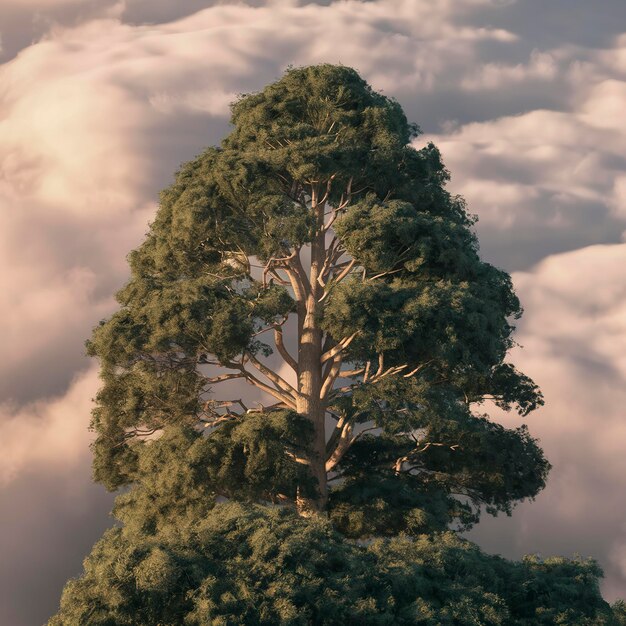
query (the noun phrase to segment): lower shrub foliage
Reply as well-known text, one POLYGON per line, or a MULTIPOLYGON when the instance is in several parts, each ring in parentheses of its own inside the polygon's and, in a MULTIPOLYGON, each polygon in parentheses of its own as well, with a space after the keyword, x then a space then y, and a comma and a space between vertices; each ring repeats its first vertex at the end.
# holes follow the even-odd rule
POLYGON ((618 603, 612 609, 601 597, 597 583, 602 572, 592 560, 529 557, 517 563, 483 553, 476 545, 449 531, 357 542, 342 535, 324 517, 300 518, 291 508, 231 502, 217 504, 209 492, 202 489, 195 446, 202 441, 187 441, 189 455, 178 456, 178 464, 168 464, 168 481, 149 460, 173 455, 185 438, 179 432, 146 447, 141 465, 146 473, 154 471, 152 482, 146 480, 118 498, 115 512, 125 525, 108 530, 84 562, 84 574, 66 584, 59 613, 50 620, 49 626, 88 626, 263 625, 469 625, 626 625, 626 607, 618 603))

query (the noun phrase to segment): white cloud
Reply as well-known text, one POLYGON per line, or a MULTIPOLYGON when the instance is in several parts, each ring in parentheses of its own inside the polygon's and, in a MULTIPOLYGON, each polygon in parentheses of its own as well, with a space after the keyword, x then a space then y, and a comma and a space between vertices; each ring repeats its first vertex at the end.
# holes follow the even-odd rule
POLYGON ((78 5, 85 2, 83 0, 4 0, 5 7, 18 7, 23 9, 26 8, 30 10, 38 9, 42 9, 42 10, 71 5, 78 5))
POLYGON ((473 73, 471 73, 461 81, 462 88, 472 91, 488 89, 489 90, 505 88, 515 84, 531 81, 550 81, 557 75, 558 67, 556 59, 548 52, 543 52, 534 49, 527 64, 519 63, 512 66, 497 62, 486 63, 473 73))
MULTIPOLYGON (((445 163, 452 173, 451 189, 465 197, 471 211, 479 215, 479 232, 489 259, 508 268, 527 266, 551 252, 577 248, 586 244, 618 241, 626 226, 624 175, 626 168, 626 132, 621 117, 626 91, 626 81, 607 77, 601 63, 597 74, 591 77, 587 68, 578 68, 586 77, 584 84, 576 73, 568 78, 571 91, 563 111, 540 109, 481 122, 449 124, 444 133, 427 136, 441 149, 445 163)), ((484 66, 478 82, 493 79, 492 87, 506 87, 506 82, 514 79, 533 82, 532 72, 520 68, 519 73, 490 73, 489 66, 484 66)))
MULTIPOLYGON (((278 77, 288 63, 303 64, 327 61, 356 65, 377 88, 430 90, 449 65, 458 67, 472 57, 476 44, 485 41, 509 42, 515 36, 501 29, 455 25, 449 19, 451 11, 490 5, 486 2, 443 3, 436 8, 407 0, 363 3, 351 0, 326 6, 275 2, 269 8, 223 3, 168 24, 130 26, 113 17, 88 20, 74 27, 52 26, 46 37, 0 68, 0 204, 8 208, 0 218, 0 263, 12 270, 0 272, 1 306, 14 331, 4 346, 7 357, 0 366, 0 392, 21 400, 60 391, 76 368, 81 366, 82 343, 89 330, 112 307, 111 292, 123 282, 126 272, 124 257, 139 242, 153 211, 158 188, 165 186, 181 160, 190 158, 206 145, 217 141, 226 129, 229 103, 240 93, 253 90, 278 77), (43 380, 38 388, 29 387, 27 372, 43 380), (64 369, 52 365, 62 359, 67 363, 64 369)), ((114 16, 132 5, 104 3, 100 11, 114 16)), ((85 14, 94 15, 96 3, 85 14)))
MULTIPOLYGON (((626 529, 623 524, 623 512, 626 508, 626 458, 622 451, 626 437, 626 294, 623 270, 626 265, 626 244, 592 247, 549 257, 529 272, 513 274, 514 284, 526 311, 516 338, 524 347, 513 351, 512 360, 538 383, 545 395, 546 405, 527 419, 532 433, 538 439, 553 467, 547 487, 534 503, 521 505, 510 520, 484 521, 473 534, 485 547, 516 556, 528 552, 592 555, 600 560, 606 572, 605 593, 615 598, 626 583, 626 574, 620 552, 614 546, 626 544, 626 529)), ((514 415, 501 415, 499 419, 511 427, 520 422, 514 415)))
POLYGON ((0 488, 4 487, 24 471, 69 474, 74 466, 85 463, 89 456, 89 442, 91 437, 87 429, 93 397, 99 385, 97 369, 93 367, 75 379, 67 392, 62 397, 43 399, 19 408, 14 408, 7 404, 0 405, 0 488))

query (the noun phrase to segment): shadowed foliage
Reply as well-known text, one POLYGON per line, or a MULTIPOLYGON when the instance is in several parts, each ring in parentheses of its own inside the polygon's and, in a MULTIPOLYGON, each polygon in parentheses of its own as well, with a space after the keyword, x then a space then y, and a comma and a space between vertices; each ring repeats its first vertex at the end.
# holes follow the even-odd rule
MULTIPOLYGON (((598 586, 599 569, 592 560, 529 557, 517 563, 482 553, 478 547, 449 531, 376 540, 363 546, 348 540, 321 516, 300 517, 292 508, 233 503, 217 504, 206 473, 206 457, 212 454, 205 438, 185 428, 172 427, 157 441, 142 449, 137 465, 136 486, 116 500, 115 513, 124 526, 107 531, 85 562, 85 575, 67 583, 59 611, 49 625, 132 626, 216 625, 329 624, 389 624, 522 626, 559 624, 587 626, 618 625, 625 612, 617 605, 614 613, 599 595, 598 586)), ((373 504, 372 518, 380 513, 373 504)))

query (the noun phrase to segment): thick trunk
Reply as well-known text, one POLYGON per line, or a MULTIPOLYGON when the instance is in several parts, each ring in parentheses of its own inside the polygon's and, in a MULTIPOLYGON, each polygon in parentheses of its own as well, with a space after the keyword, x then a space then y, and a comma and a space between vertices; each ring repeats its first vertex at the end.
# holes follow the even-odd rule
POLYGON ((302 515, 325 510, 327 499, 327 476, 325 468, 326 445, 325 436, 325 409, 321 398, 322 380, 322 332, 318 322, 318 311, 321 288, 318 279, 325 257, 325 246, 323 228, 323 205, 317 203, 314 195, 312 209, 316 215, 318 223, 318 232, 311 245, 311 266, 309 278, 310 288, 304 301, 299 303, 298 312, 299 319, 298 380, 298 388, 297 411, 311 420, 314 430, 314 436, 311 452, 311 470, 318 483, 318 498, 299 498, 298 507, 302 515))

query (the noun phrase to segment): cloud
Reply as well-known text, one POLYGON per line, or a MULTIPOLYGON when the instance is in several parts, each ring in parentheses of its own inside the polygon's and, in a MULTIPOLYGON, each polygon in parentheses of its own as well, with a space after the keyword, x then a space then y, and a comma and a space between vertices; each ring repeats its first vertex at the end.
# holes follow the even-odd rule
POLYGON ((0 604, 0 623, 21 626, 44 622, 58 605, 63 581, 79 574, 81 560, 104 529, 112 524, 106 515, 111 506, 111 496, 91 483, 89 442, 91 437, 87 430, 92 399, 99 384, 96 368, 92 367, 74 380, 66 394, 41 400, 18 408, 7 404, 0 405, 0 521, 3 531, 0 541, 3 564, 0 574, 0 585, 3 591, 3 600, 0 604))
POLYGON ((461 82, 462 88, 472 91, 477 90, 489 90, 506 88, 513 84, 535 80, 545 82, 552 80, 557 75, 558 67, 556 60, 549 52, 541 52, 535 49, 531 52, 529 64, 520 63, 513 65, 508 65, 496 62, 483 64, 476 72, 468 74, 461 82))
MULTIPOLYGON (((62 391, 78 367, 84 367, 82 345, 92 326, 115 306, 110 295, 126 279, 125 255, 138 244, 154 211, 158 189, 168 183, 177 166, 209 144, 216 143, 227 129, 228 105, 238 94, 259 88, 278 77, 289 62, 300 64, 330 61, 356 65, 377 88, 431 90, 450 64, 459 66, 480 41, 511 41, 515 36, 501 29, 455 25, 448 20, 452 6, 444 2, 437 10, 410 1, 360 3, 352 0, 326 6, 276 1, 267 6, 222 3, 171 23, 133 26, 122 22, 124 11, 142 4, 89 4, 77 27, 53 23, 43 40, 23 50, 18 57, 0 67, 0 203, 10 209, 0 216, 0 262, 13 271, 0 273, 1 307, 11 324, 12 335, 5 343, 6 358, 0 366, 0 394, 20 402, 62 391), (110 16, 88 20, 96 12, 110 16), (54 367, 61 359, 66 367, 54 367)), ((468 0, 454 8, 467 12, 484 3, 468 0)))
MULTIPOLYGON (((453 177, 451 188, 467 197, 470 211, 480 213, 479 233, 485 256, 510 270, 527 269, 546 256, 594 243, 618 242, 625 228, 626 155, 620 109, 626 77, 626 36, 611 39, 619 6, 611 0, 602 13, 589 8, 571 38, 555 20, 570 4, 481 0, 426 2, 404 0, 299 2, 117 1, 28 0, 1 4, 0 21, 6 62, 0 67, 0 314, 6 323, 0 374, 0 398, 4 399, 0 431, 9 449, 0 466, 6 495, 16 504, 5 514, 16 548, 6 558, 7 570, 23 572, 0 585, 12 597, 0 622, 18 625, 16 603, 32 592, 22 555, 35 545, 38 572, 56 584, 53 600, 68 573, 53 569, 62 558, 60 527, 77 534, 82 522, 88 525, 80 548, 69 557, 77 572, 81 556, 100 530, 109 501, 89 485, 86 422, 96 380, 81 354, 91 327, 115 308, 111 294, 127 279, 126 253, 139 244, 156 208, 157 191, 169 183, 175 168, 227 133, 228 104, 237 94, 251 92, 278 78, 288 64, 331 62, 354 66, 378 89, 398 98, 408 114, 439 144, 453 177), (546 23, 537 24, 537 10, 545 11, 546 23)), ((622 333, 619 285, 620 245, 584 249, 580 256, 558 255, 515 279, 528 312, 521 340, 527 347, 518 360, 543 386, 550 403, 534 423, 556 425, 545 431, 545 441, 556 470, 545 496, 514 519, 520 549, 543 533, 545 553, 585 551, 602 556, 618 585, 622 530, 589 494, 606 492, 607 484, 623 491, 618 475, 624 470, 615 449, 622 434, 618 408, 624 399, 615 389, 624 369, 612 333, 622 333), (615 542, 615 562, 607 560, 610 541, 615 542), (588 416, 600 415, 602 430, 588 416), (585 507, 596 508, 593 523, 585 507)), ((30 615, 24 624, 43 620, 30 615)))
POLYGON ((111 310, 113 285, 121 285, 127 272, 124 261, 125 252, 138 242, 155 207, 146 193, 154 167, 138 148, 146 131, 142 108, 114 82, 103 80, 87 58, 71 55, 65 44, 49 41, 27 50, 19 59, 0 68, 4 88, 0 101, 0 204, 6 208, 0 217, 0 264, 5 270, 0 273, 0 308, 8 325, 0 368, 0 394, 22 400, 59 391, 82 363, 83 342, 92 326, 111 310))
POLYGON ((9 404, 0 405, 0 488, 9 484, 17 475, 26 470, 30 472, 39 471, 44 467, 46 472, 67 472, 89 457, 89 441, 91 437, 87 430, 92 399, 99 385, 96 367, 91 367, 88 371, 76 378, 65 395, 61 397, 43 399, 18 408, 13 407, 9 404))
MULTIPOLYGON (((524 347, 513 351, 512 360, 538 383, 545 395, 547 405, 528 418, 531 432, 537 438, 553 466, 546 490, 534 502, 520 505, 510 519, 484 520, 470 536, 489 549, 515 557, 528 552, 538 552, 545 556, 555 554, 592 556, 599 559, 607 577, 603 587, 607 596, 614 599, 626 588, 626 572, 623 547, 626 543, 626 531, 622 514, 626 507, 626 458, 623 453, 623 443, 626 439, 626 287, 622 270, 626 265, 626 244, 593 246, 548 258, 528 272, 514 274, 514 284, 526 311, 516 338, 524 347)), ((519 422, 514 415, 501 415, 499 419, 511 427, 519 422)))
MULTIPOLYGON (((574 249, 588 244, 619 242, 626 227, 624 171, 626 167, 626 135, 619 112, 626 96, 626 81, 607 75, 606 55, 599 52, 596 62, 580 65, 569 62, 567 77, 570 93, 562 110, 538 109, 517 115, 507 115, 488 121, 446 126, 446 132, 426 136, 441 148, 445 163, 452 173, 451 190, 462 195, 467 201, 471 212, 477 213, 480 219, 478 230, 486 258, 510 270, 528 267, 550 253, 574 249)), ((500 80, 503 89, 510 80, 530 80, 521 68, 519 73, 480 74, 479 80, 493 80, 494 87, 500 80)))

